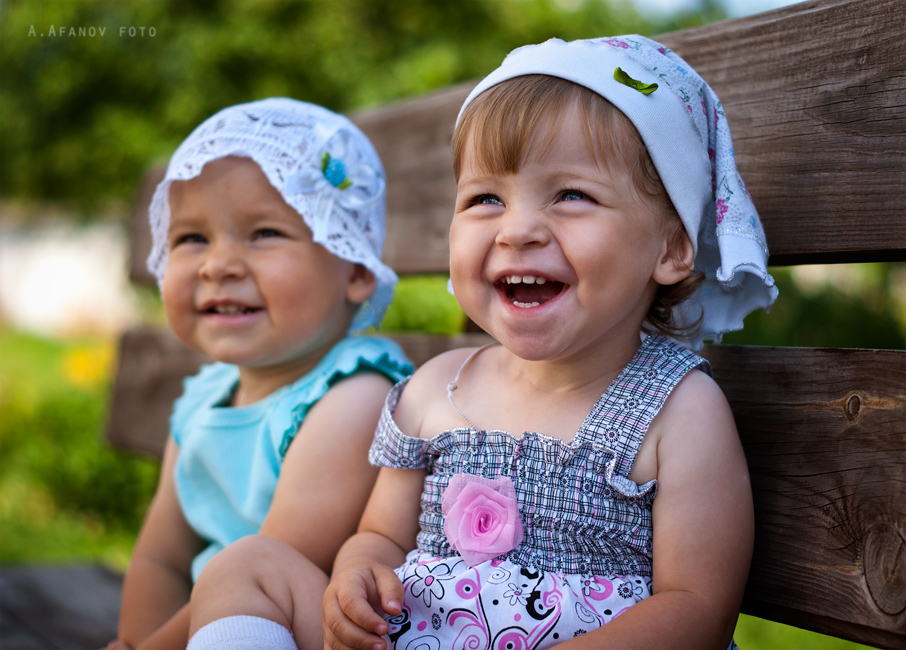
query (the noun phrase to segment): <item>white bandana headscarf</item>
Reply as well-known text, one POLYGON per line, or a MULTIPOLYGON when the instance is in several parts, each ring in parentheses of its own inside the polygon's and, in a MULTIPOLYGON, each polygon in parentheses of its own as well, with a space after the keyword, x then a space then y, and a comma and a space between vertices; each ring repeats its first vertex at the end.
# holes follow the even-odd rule
POLYGON ((210 117, 194 130, 178 148, 171 159, 164 179, 156 188, 149 210, 153 246, 146 265, 161 283, 168 259, 169 191, 171 182, 187 180, 198 176, 207 162, 228 156, 248 157, 254 161, 287 203, 297 211, 314 235, 313 239, 339 258, 362 264, 376 275, 377 287, 371 298, 358 309, 349 330, 353 333, 378 324, 391 300, 398 276, 381 259, 385 234, 385 176, 379 157, 368 138, 348 119, 319 106, 286 98, 272 98, 227 108, 210 117))
POLYGON ((768 308, 778 296, 773 278, 767 272, 768 251, 760 219, 736 167, 730 131, 720 102, 711 88, 684 60, 658 42, 636 35, 566 42, 556 39, 516 49, 509 54, 499 68, 482 80, 467 98, 459 115, 474 98, 497 83, 516 77, 535 74, 558 77, 584 86, 610 101, 630 119, 641 136, 671 200, 677 210, 695 248, 695 270, 704 272, 706 279, 693 296, 678 308, 680 325, 692 324, 701 316, 701 326, 681 342, 697 351, 705 339, 719 341, 723 333, 743 328, 743 317, 758 308, 768 308))

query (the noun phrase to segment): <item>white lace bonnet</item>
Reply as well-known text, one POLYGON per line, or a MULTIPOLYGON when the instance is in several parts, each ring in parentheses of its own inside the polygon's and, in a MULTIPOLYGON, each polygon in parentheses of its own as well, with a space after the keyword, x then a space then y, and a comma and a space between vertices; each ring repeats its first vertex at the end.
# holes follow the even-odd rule
POLYGON ((586 87, 610 101, 630 119, 641 136, 664 185, 696 249, 695 270, 705 272, 706 280, 692 297, 678 308, 680 324, 694 323, 702 315, 701 326, 681 342, 697 351, 705 339, 719 341, 723 333, 743 328, 743 317, 758 308, 768 308, 778 296, 773 278, 767 272, 768 249, 759 217, 736 167, 731 135, 722 106, 712 89, 683 59, 661 44, 638 35, 565 42, 557 38, 513 50, 499 68, 482 80, 467 98, 459 114, 482 92, 505 80, 524 75, 541 74, 562 78, 586 87))
POLYGON ((359 307, 349 329, 350 333, 378 325, 392 298, 397 276, 381 259, 385 234, 385 176, 379 157, 368 138, 348 119, 317 105, 286 98, 272 98, 227 108, 213 115, 196 128, 177 149, 170 160, 164 180, 157 186, 148 211, 153 245, 146 264, 161 284, 168 258, 169 190, 171 182, 197 177, 208 162, 227 156, 247 157, 256 162, 270 182, 299 214, 313 233, 315 241, 340 258, 362 264, 376 275, 377 287, 371 298, 359 307))

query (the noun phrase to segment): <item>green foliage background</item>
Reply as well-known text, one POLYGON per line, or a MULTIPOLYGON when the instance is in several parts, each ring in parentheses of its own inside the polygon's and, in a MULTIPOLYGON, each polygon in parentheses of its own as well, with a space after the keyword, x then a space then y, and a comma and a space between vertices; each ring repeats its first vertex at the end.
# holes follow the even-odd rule
POLYGON ((626 0, 310 0, 5 0, 0 6, 0 160, 3 198, 69 202, 89 213, 111 200, 131 200, 137 179, 150 163, 165 159, 197 123, 225 106, 272 96, 291 96, 343 112, 384 103, 487 74, 513 47, 554 37, 573 38, 631 32, 654 34, 723 16, 717 9, 654 22, 643 19, 626 0))

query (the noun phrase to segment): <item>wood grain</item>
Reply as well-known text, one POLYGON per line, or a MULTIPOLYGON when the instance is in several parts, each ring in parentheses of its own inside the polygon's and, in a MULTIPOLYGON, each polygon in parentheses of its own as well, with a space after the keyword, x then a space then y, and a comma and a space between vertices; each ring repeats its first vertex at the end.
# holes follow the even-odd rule
POLYGON ((762 218, 768 238, 772 264, 904 259, 906 236, 906 126, 906 11, 901 0, 817 0, 746 18, 725 21, 658 37, 682 56, 710 83, 722 101, 732 130, 739 167, 762 218))
POLYGON ((455 184, 453 175, 451 137, 456 115, 474 83, 470 83, 387 107, 355 114, 350 117, 373 142, 384 163, 387 177, 387 239, 384 252, 384 261, 399 273, 447 273, 449 252, 448 235, 455 197, 455 184))
POLYGON ((705 355, 713 362, 715 378, 730 401, 749 462, 756 507, 756 548, 743 611, 799 626, 807 619, 818 631, 881 647, 906 648, 906 392, 906 351, 755 347, 751 346, 706 346, 705 355))

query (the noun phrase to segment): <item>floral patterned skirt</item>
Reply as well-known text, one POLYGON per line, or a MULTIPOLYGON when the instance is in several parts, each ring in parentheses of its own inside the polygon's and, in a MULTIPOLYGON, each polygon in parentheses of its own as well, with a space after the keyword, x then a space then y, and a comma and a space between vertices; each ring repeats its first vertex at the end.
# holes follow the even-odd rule
POLYGON ((537 571, 516 565, 506 560, 492 560, 471 567, 460 557, 440 558, 415 550, 408 555, 406 563, 395 570, 404 585, 405 599, 402 615, 388 618, 390 644, 397 650, 522 650, 550 648, 603 625, 639 601, 651 595, 651 579, 634 576, 607 577, 537 571))

